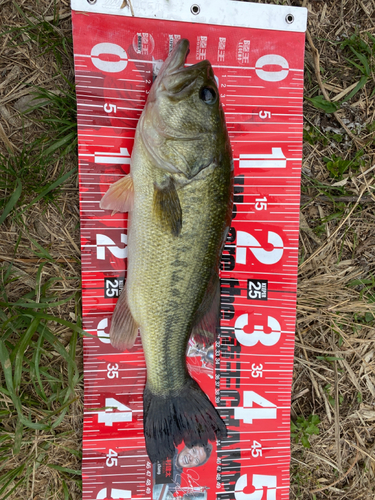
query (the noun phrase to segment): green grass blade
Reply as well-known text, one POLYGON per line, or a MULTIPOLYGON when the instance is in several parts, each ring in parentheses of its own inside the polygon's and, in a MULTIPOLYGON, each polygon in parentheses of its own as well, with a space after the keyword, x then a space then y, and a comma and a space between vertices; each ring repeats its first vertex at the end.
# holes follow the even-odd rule
POLYGON ((68 297, 64 299, 61 299, 63 300, 52 302, 54 301, 49 301, 41 303, 36 303, 35 301, 25 302, 18 301, 13 303, 11 302, 0 302, 0 307, 11 307, 16 306, 29 309, 45 309, 59 306, 64 304, 70 301, 72 297, 68 297))
POLYGON ((23 360, 24 354, 29 344, 32 337, 36 331, 40 323, 40 318, 35 318, 31 323, 29 327, 21 339, 21 340, 16 348, 17 352, 15 359, 14 368, 14 389, 17 394, 21 383, 22 373, 23 360))
POLYGON ((75 470, 60 466, 52 464, 47 464, 47 466, 53 469, 70 474, 76 475, 80 475, 83 473, 79 470, 75 470))
MULTIPOLYGON (((0 494, 4 493, 4 492, 10 483, 18 476, 22 473, 26 465, 27 464, 22 464, 22 465, 16 468, 11 470, 3 475, 1 479, 2 486, 0 490, 0 494)), ((1 500, 6 500, 4 499, 9 498, 10 494, 17 488, 19 484, 25 480, 24 476, 1 500)))
POLYGON ((67 179, 77 171, 77 167, 76 167, 71 170, 55 181, 55 182, 48 186, 30 203, 22 210, 22 214, 23 213, 30 208, 33 204, 37 203, 40 199, 44 198, 47 194, 55 189, 65 182, 67 179))
POLYGON ((11 395, 14 393, 14 389, 12 371, 12 365, 10 360, 9 353, 3 341, 0 338, 0 361, 2 366, 6 384, 8 390, 11 395))
POLYGON ((33 251, 37 256, 53 261, 53 257, 51 256, 47 250, 46 250, 29 235, 29 237, 31 241, 40 251, 40 253, 33 251))
POLYGON ((14 191, 4 209, 0 217, 0 225, 4 222, 9 213, 13 210, 17 203, 21 195, 22 191, 22 185, 21 181, 17 178, 17 185, 14 191))
POLYGON ((13 451, 13 452, 16 456, 20 451, 22 445, 23 433, 24 426, 20 419, 18 420, 16 425, 14 442, 13 451))
POLYGON ((69 492, 66 484, 64 480, 62 480, 63 491, 64 495, 64 500, 69 500, 69 492))
POLYGON ((367 75, 363 75, 360 80, 356 86, 346 97, 342 102, 345 102, 349 100, 360 90, 365 86, 369 78, 367 75))
POLYGON ((77 134, 75 130, 61 139, 55 142, 48 148, 42 153, 46 156, 53 154, 56 150, 57 150, 64 146, 70 145, 77 137, 77 134))
POLYGON ((40 396, 45 400, 47 399, 42 382, 41 378, 40 369, 39 364, 40 366, 41 350, 44 339, 44 330, 43 333, 40 333, 36 345, 33 358, 35 369, 35 373, 37 381, 39 386, 40 392, 40 396))

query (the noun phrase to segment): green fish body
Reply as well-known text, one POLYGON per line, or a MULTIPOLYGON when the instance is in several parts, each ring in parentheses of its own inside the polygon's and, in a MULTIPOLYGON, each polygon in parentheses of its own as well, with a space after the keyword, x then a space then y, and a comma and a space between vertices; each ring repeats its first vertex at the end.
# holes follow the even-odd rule
POLYGON ((173 457, 176 448, 183 440, 188 447, 226 436, 225 425, 207 397, 188 373, 186 365, 186 350, 189 337, 197 330, 211 331, 215 335, 220 309, 220 289, 218 270, 222 249, 231 220, 233 171, 232 155, 223 112, 219 100, 219 93, 210 63, 206 61, 184 68, 189 45, 188 40, 180 40, 162 67, 153 85, 137 128, 130 174, 113 185, 102 199, 100 207, 131 212, 128 239, 128 271, 126 285, 115 308, 110 331, 111 344, 122 350, 132 347, 139 327, 147 366, 147 381, 144 393, 144 429, 147 452, 152 462, 173 457))

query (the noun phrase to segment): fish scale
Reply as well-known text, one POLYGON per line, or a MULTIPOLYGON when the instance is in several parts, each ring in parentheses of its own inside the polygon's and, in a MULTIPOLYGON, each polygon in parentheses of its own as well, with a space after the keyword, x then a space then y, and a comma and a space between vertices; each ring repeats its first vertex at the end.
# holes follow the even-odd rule
MULTIPOLYGON (((142 235, 142 239, 136 245, 147 249, 147 256, 138 257, 143 262, 134 271, 137 275, 144 276, 152 272, 145 283, 145 294, 135 308, 135 319, 141 324, 141 320, 137 313, 149 318, 142 332, 142 340, 147 360, 147 352, 153 353, 159 359, 151 364, 157 372, 159 367, 168 366, 168 371, 158 382, 158 392, 163 392, 173 381, 175 390, 177 386, 181 386, 186 377, 185 362, 181 363, 185 355, 187 339, 191 330, 192 319, 186 312, 187 307, 193 312, 202 300, 206 288, 201 282, 208 282, 213 264, 202 261, 202 255, 209 254, 204 249, 212 247, 211 252, 215 260, 217 252, 217 245, 213 244, 211 235, 207 230, 207 226, 214 226, 210 222, 215 216, 222 221, 226 214, 225 203, 216 210, 217 214, 211 213, 206 222, 199 215, 201 199, 206 198, 213 192, 211 181, 205 186, 199 185, 195 190, 201 191, 196 194, 196 200, 192 194, 182 193, 186 190, 194 192, 194 185, 189 185, 182 189, 180 195, 183 218, 182 230, 179 238, 168 237, 154 229, 156 222, 152 220, 152 197, 146 210, 143 204, 139 226, 134 229, 142 235), (152 305, 156 299, 164 301, 153 310, 152 305), (183 341, 174 333, 183 331, 183 341), (151 283, 158 283, 159 289, 155 290, 151 283), (175 301, 176 291, 180 294, 179 301, 175 301), (197 240, 197 232, 205 236, 197 240), (191 298, 189 292, 194 292, 195 298, 191 298), (160 283, 160 273, 164 275, 160 283), (175 262, 176 254, 180 260, 175 262)), ((137 252, 129 243, 129 252, 137 252)), ((136 279, 133 286, 138 289, 139 285, 136 279)), ((152 371, 149 367, 151 380, 153 379, 152 371)), ((133 217, 137 216, 134 212, 133 217)))

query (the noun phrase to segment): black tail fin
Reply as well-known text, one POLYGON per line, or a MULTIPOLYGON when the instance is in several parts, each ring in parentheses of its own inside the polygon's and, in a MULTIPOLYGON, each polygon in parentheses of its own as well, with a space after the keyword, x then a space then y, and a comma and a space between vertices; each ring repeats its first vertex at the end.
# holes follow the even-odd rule
POLYGON ((155 395, 146 387, 144 393, 144 432, 147 452, 152 463, 165 460, 173 457, 176 447, 183 441, 188 448, 198 445, 206 445, 208 441, 215 441, 216 437, 222 440, 226 435, 226 428, 225 424, 208 398, 195 381, 191 377, 176 396, 165 396, 155 395))

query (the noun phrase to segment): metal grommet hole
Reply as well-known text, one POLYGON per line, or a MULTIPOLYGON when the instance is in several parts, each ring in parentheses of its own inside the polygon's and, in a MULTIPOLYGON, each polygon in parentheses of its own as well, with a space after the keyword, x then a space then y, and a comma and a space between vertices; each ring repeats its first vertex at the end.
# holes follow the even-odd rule
POLYGON ((285 18, 286 23, 290 24, 294 22, 294 16, 291 14, 287 14, 285 18))
POLYGON ((200 12, 200 6, 196 4, 193 4, 190 9, 192 14, 194 15, 198 15, 200 12))
POLYGON ((88 4, 93 5, 98 1, 96 0, 87 0, 88 4))

